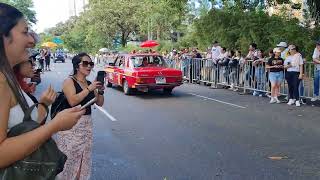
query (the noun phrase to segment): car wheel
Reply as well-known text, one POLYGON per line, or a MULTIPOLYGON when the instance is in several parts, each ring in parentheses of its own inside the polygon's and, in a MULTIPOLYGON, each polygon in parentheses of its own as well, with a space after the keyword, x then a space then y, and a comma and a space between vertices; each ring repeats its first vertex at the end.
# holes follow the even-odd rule
POLYGON ((172 92, 173 88, 164 88, 163 91, 165 94, 172 94, 172 92))
POLYGON ((112 83, 108 81, 107 83, 107 87, 112 87, 112 83))
POLYGON ((125 79, 123 82, 123 90, 126 95, 130 95, 132 92, 132 87, 131 89, 128 85, 128 83, 125 79))

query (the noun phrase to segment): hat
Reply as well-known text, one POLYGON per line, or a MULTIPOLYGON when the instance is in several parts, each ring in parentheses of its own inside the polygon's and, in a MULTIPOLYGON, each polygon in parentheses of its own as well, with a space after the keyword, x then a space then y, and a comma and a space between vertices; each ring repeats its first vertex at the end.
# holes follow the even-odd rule
POLYGON ((277 44, 277 47, 282 47, 286 48, 288 46, 286 42, 279 42, 281 43, 277 44))
POLYGON ((278 48, 274 48, 273 51, 274 53, 278 52, 281 53, 281 49, 277 47, 278 48))

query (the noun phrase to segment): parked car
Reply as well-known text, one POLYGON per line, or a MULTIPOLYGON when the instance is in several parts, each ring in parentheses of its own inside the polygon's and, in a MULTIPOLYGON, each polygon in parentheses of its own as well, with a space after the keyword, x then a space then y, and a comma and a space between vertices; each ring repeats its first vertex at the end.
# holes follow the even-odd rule
POLYGON ((157 54, 122 54, 115 59, 113 63, 109 63, 105 70, 106 72, 106 79, 107 87, 112 87, 112 85, 117 85, 123 87, 123 90, 126 95, 132 94, 133 90, 136 90, 144 92, 155 89, 163 89, 164 93, 171 94, 173 89, 178 86, 182 85, 182 71, 168 67, 165 61, 161 55, 157 54))

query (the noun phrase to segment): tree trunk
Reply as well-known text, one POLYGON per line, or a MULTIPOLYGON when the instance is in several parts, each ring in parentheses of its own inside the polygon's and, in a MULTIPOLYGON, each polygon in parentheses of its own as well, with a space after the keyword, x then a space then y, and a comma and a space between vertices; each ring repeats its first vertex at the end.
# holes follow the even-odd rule
POLYGON ((161 37, 161 28, 159 24, 157 27, 157 40, 159 41, 161 37))
POLYGON ((127 41, 127 39, 126 32, 122 32, 121 41, 122 47, 126 47, 127 41))

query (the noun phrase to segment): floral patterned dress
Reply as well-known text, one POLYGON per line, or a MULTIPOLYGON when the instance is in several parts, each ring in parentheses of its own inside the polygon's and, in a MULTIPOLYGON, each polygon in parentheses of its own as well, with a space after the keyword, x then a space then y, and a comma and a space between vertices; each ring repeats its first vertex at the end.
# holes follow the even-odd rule
POLYGON ((93 138, 92 125, 92 119, 91 115, 83 115, 78 122, 72 129, 65 131, 58 132, 56 136, 56 142, 60 150, 67 155, 68 158, 65 164, 63 172, 60 173, 57 178, 59 180, 90 180, 92 162, 91 158, 93 138))

